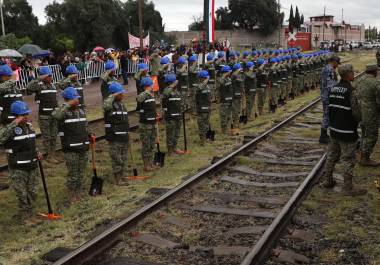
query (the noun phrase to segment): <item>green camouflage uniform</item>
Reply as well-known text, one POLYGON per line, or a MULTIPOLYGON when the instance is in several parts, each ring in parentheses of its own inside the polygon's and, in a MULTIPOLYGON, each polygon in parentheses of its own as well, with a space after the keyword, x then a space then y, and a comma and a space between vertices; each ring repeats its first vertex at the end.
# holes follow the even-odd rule
POLYGON ((188 68, 189 78, 189 94, 190 96, 188 97, 189 101, 189 104, 192 111, 195 112, 196 110, 195 94, 197 82, 198 82, 197 77, 198 69, 197 62, 190 63, 190 64, 188 68))
POLYGON ((204 141, 206 138, 206 134, 209 128, 210 123, 211 99, 211 92, 207 83, 208 82, 201 82, 196 86, 195 95, 196 101, 197 119, 199 134, 201 141, 204 141))
POLYGON ((297 61, 293 60, 292 67, 293 78, 292 79, 292 86, 291 93, 292 93, 294 97, 298 96, 299 86, 300 80, 299 82, 300 76, 300 72, 299 63, 297 61))
POLYGON ((117 77, 115 76, 110 75, 110 74, 112 71, 107 70, 101 74, 101 81, 102 81, 101 85, 101 89, 102 99, 104 100, 110 95, 108 91, 108 89, 109 85, 113 82, 117 82, 117 77))
POLYGON ((245 78, 245 89, 246 109, 246 113, 249 119, 253 118, 252 117, 252 112, 254 111, 254 107, 256 95, 257 83, 256 73, 253 71, 249 70, 244 72, 245 78))
POLYGON ((285 97, 285 99, 287 99, 289 98, 289 94, 292 93, 293 87, 293 76, 292 67, 292 63, 289 61, 286 65, 288 77, 288 81, 285 97))
POLYGON ((216 71, 214 63, 214 61, 208 61, 205 65, 204 69, 207 70, 210 76, 208 84, 211 91, 212 98, 213 100, 216 99, 216 71))
POLYGON ((233 127, 236 129, 240 127, 240 120, 239 120, 241 112, 242 106, 242 97, 244 92, 244 74, 239 70, 232 73, 232 82, 233 92, 232 111, 233 127))
POLYGON ((258 102, 257 103, 258 109, 262 110, 265 104, 266 97, 267 83, 268 74, 265 68, 265 65, 263 64, 258 68, 257 75, 257 79, 258 83, 257 88, 257 98, 258 102))
POLYGON ((268 78, 272 85, 271 86, 269 97, 269 104, 275 106, 277 106, 279 94, 279 88, 280 90, 279 83, 279 71, 278 73, 279 68, 278 66, 274 64, 275 65, 270 66, 268 78))
POLYGON ((2 101, 0 107, 1 107, 0 112, 1 110, 0 122, 3 124, 8 124, 13 121, 14 117, 14 116, 10 114, 10 111, 11 101, 13 102, 17 100, 23 100, 21 92, 17 86, 16 82, 12 80, 7 80, 9 81, 1 82, 0 85, 0 100, 2 101), (8 106, 5 106, 5 100, 10 100, 8 106), (8 97, 11 93, 12 97, 8 97), (3 97, 6 96, 7 98, 3 97), (17 95, 16 97, 14 96, 17 95))
POLYGON ((189 92, 189 85, 188 72, 187 65, 185 64, 180 67, 180 64, 176 69, 176 74, 178 82, 178 89, 181 95, 182 99, 182 108, 185 112, 189 107, 189 96, 188 98, 189 92))
POLYGON ((160 63, 161 57, 158 53, 153 53, 150 58, 150 74, 153 76, 158 76, 160 67, 160 63))
POLYGON ((142 78, 146 76, 145 74, 145 70, 140 69, 140 70, 135 73, 134 78, 136 82, 136 86, 137 94, 141 94, 139 93, 143 92, 143 88, 140 86, 140 82, 142 78))
MULTIPOLYGON (((38 176, 39 178, 38 167, 30 170, 25 170, 9 167, 9 174, 11 185, 15 191, 18 202, 18 205, 21 216, 21 218, 29 217, 33 212, 33 205, 37 196, 38 176)), ((4 145, 7 141, 16 136, 16 127, 21 127, 24 131, 32 125, 18 125, 14 122, 4 126, 0 130, 0 145, 4 145)), ((9 166, 11 164, 8 162, 9 166)), ((9 156, 8 159, 9 162, 9 156)))
POLYGON ((219 91, 218 95, 220 100, 220 119, 221 129, 223 133, 226 133, 229 126, 232 120, 232 110, 233 90, 231 80, 231 79, 228 75, 227 77, 221 76, 218 81, 219 85, 219 91))
POLYGON ((80 104, 81 105, 77 106, 85 110, 86 110, 86 108, 84 100, 84 96, 83 87, 81 83, 77 80, 74 80, 69 77, 66 77, 58 83, 56 85, 57 89, 59 89, 63 91, 66 88, 70 86, 76 88, 76 89, 78 93, 81 97, 79 99, 80 104))
POLYGON ((357 89, 359 104, 360 104, 361 114, 362 122, 361 120, 362 134, 362 153, 369 155, 372 153, 373 149, 376 144, 378 137, 379 122, 380 108, 380 83, 375 77, 366 74, 360 78, 357 82, 357 89))
POLYGON ((164 90, 163 97, 162 102, 163 100, 163 107, 165 112, 164 115, 166 123, 166 143, 169 154, 178 149, 177 148, 178 138, 179 138, 182 118, 181 107, 182 103, 181 96, 180 92, 176 89, 170 86, 164 90))

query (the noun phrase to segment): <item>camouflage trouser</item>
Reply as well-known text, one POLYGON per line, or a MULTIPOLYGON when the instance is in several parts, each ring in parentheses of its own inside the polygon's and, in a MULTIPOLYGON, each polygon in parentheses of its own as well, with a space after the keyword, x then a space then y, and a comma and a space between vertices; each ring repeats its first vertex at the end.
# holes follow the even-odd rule
POLYGON ((43 153, 50 153, 56 149, 57 134, 58 132, 57 125, 57 121, 50 115, 39 115, 39 125, 41 132, 43 149, 42 150, 43 153))
POLYGON ((228 103, 221 103, 220 106, 220 122, 222 131, 226 131, 228 128, 228 127, 231 122, 232 118, 232 102, 228 103))
POLYGON ((327 158, 325 167, 324 172, 331 174, 334 170, 335 166, 341 159, 343 173, 352 175, 353 170, 355 165, 355 152, 357 148, 357 142, 344 142, 330 137, 328 148, 327 158))
POLYGON ((297 77, 293 77, 292 82, 292 86, 291 93, 295 94, 293 95, 296 96, 298 95, 299 83, 299 78, 297 77))
POLYGON ((69 190, 76 191, 80 191, 82 185, 84 177, 85 179, 88 160, 88 153, 87 151, 81 152, 71 152, 65 151, 67 152, 63 152, 63 154, 65 159, 67 170, 68 170, 67 177, 66 185, 69 190))
POLYGON ((323 118, 321 127, 324 129, 327 129, 329 124, 329 115, 328 106, 329 104, 328 99, 322 99, 323 113, 323 118))
POLYGON ((281 99, 285 98, 287 89, 287 80, 282 80, 282 82, 280 86, 279 94, 278 98, 282 98, 281 99))
POLYGON ((246 92, 246 110, 248 118, 250 118, 252 115, 253 110, 254 112, 254 108, 256 93, 254 92, 246 92))
POLYGON ((298 89, 300 93, 304 93, 305 91, 304 87, 305 83, 305 75, 303 75, 299 77, 299 80, 298 89))
POLYGON ((187 111, 190 107, 190 101, 188 95, 188 91, 181 91, 181 98, 182 106, 182 110, 187 111))
POLYGON ((199 133, 200 137, 206 137, 206 134, 209 128, 210 120, 210 113, 208 112, 199 112, 201 113, 197 113, 197 121, 199 133))
POLYGON ((33 170, 26 170, 10 169, 9 176, 11 181, 11 185, 15 191, 18 201, 18 205, 20 213, 25 216, 30 216, 33 211, 33 203, 35 202, 37 195, 37 189, 39 173, 38 174, 38 168, 33 170))
POLYGON ((293 78, 289 78, 288 81, 287 89, 286 94, 286 98, 288 98, 290 93, 292 93, 293 87, 293 78))
POLYGON ((233 98, 232 105, 232 115, 233 127, 235 128, 239 128, 240 126, 240 120, 241 108, 242 98, 233 98))
POLYGON ((215 83, 209 83, 208 85, 211 91, 211 99, 213 102, 216 98, 216 93, 217 95, 216 91, 216 87, 215 83))
POLYGON ((182 120, 180 119, 168 119, 170 120, 166 120, 166 143, 168 150, 170 149, 174 150, 176 149, 178 140, 180 133, 181 124, 182 120))
POLYGON ((189 92, 190 96, 188 96, 188 102, 189 108, 191 111, 191 112, 195 113, 196 111, 196 96, 195 92, 196 88, 194 87, 190 87, 190 91, 189 92))
POLYGON ((154 148, 155 146, 157 133, 156 132, 156 125, 154 124, 146 124, 140 123, 139 126, 140 140, 142 144, 141 153, 143 161, 150 162, 148 163, 153 162, 154 154, 154 148))
POLYGON ((258 101, 257 106, 258 104, 258 108, 263 108, 265 104, 266 94, 266 89, 264 88, 258 88, 257 90, 257 94, 258 98, 257 96, 258 101))
POLYGON ((114 175, 120 176, 124 176, 125 170, 127 166, 128 148, 128 143, 126 142, 122 142, 110 141, 108 142, 109 146, 109 152, 111 159, 112 170, 114 175))
POLYGON ((362 142, 361 147, 363 155, 364 154, 371 154, 377 142, 378 138, 378 130, 379 128, 377 120, 374 120, 373 123, 368 124, 364 123, 361 124, 362 132, 362 142))
POLYGON ((269 100, 269 104, 272 105, 277 105, 278 101, 278 97, 279 87, 278 85, 273 85, 270 91, 269 100))

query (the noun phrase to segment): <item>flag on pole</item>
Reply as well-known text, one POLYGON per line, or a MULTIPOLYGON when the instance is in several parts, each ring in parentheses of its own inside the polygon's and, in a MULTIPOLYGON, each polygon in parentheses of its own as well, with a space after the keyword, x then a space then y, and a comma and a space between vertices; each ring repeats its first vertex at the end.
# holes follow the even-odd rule
POLYGON ((205 25, 206 41, 210 43, 212 43, 214 42, 215 30, 215 0, 204 0, 204 19, 205 25))

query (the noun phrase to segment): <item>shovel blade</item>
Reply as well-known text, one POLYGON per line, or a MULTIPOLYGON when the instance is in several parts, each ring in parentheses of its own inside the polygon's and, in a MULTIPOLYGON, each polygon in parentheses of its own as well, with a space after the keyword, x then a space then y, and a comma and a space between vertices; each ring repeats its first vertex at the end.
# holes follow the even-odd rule
POLYGON ((208 130, 206 134, 206 139, 208 139, 210 141, 214 141, 215 139, 215 131, 211 130, 208 130))
POLYGON ((164 167, 165 159, 165 153, 161 152, 156 152, 154 156, 154 164, 157 166, 164 167))
POLYGON ((103 181, 104 180, 99 177, 95 176, 93 176, 90 188, 89 193, 90 196, 94 196, 101 195, 102 193, 103 181))

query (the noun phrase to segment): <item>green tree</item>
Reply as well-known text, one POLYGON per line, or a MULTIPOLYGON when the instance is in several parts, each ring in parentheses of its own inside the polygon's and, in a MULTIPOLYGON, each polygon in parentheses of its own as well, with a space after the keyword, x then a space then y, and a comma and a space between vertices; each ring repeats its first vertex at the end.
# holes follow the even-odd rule
POLYGON ((298 6, 296 6, 296 9, 294 21, 294 27, 297 29, 299 29, 301 25, 301 19, 299 11, 298 6))
POLYGON ((13 33, 9 33, 11 34, 7 34, 4 36, 0 36, 0 49, 7 49, 5 48, 12 49, 17 49, 21 47, 23 45, 32 43, 32 40, 28 37, 17 38, 15 34, 13 33))
POLYGON ((203 20, 203 16, 198 16, 200 17, 193 16, 193 22, 188 26, 190 27, 188 27, 190 31, 200 31, 204 30, 204 28, 203 24, 204 24, 203 20))
POLYGON ((288 18, 289 25, 289 29, 292 33, 293 32, 294 24, 295 20, 294 15, 293 7, 291 4, 289 19, 288 18))
POLYGON ((221 30, 226 30, 233 29, 232 17, 229 15, 229 11, 228 7, 220 7, 215 11, 216 15, 216 19, 215 24, 216 29, 221 30))
POLYGON ((304 23, 304 15, 302 13, 301 18, 301 25, 305 24, 304 23))

